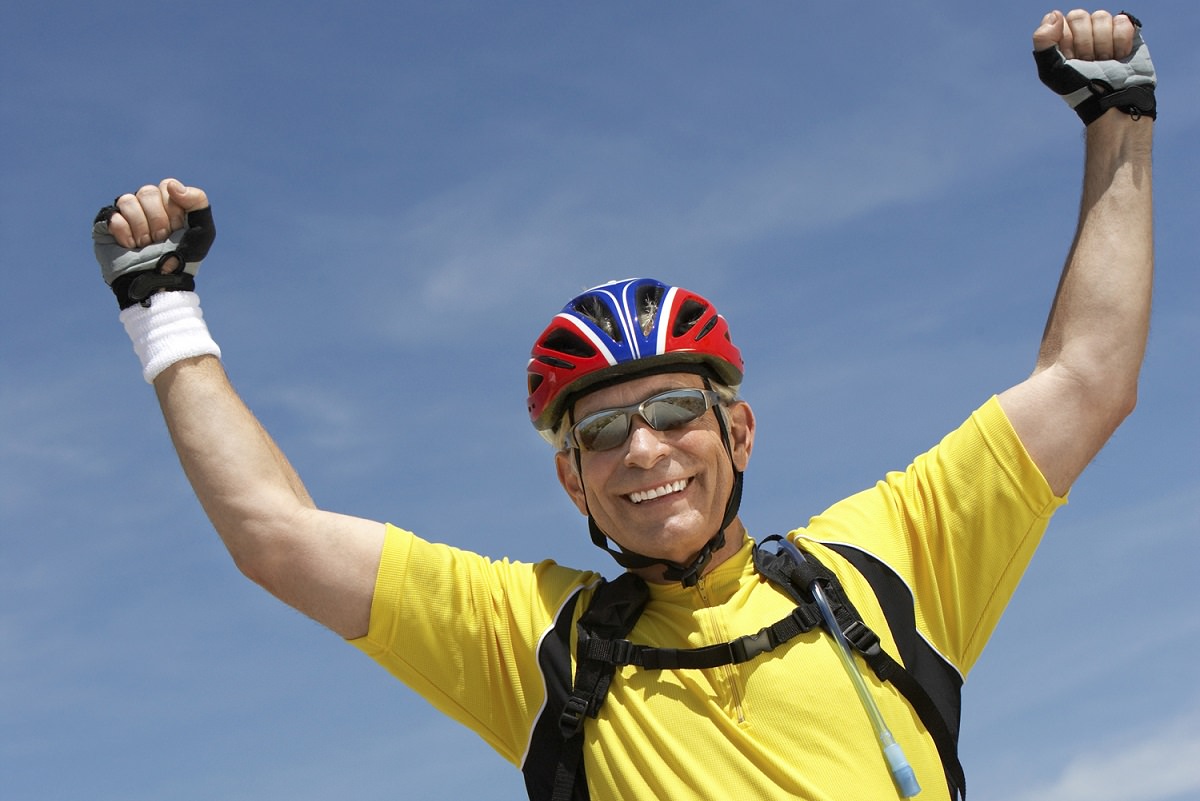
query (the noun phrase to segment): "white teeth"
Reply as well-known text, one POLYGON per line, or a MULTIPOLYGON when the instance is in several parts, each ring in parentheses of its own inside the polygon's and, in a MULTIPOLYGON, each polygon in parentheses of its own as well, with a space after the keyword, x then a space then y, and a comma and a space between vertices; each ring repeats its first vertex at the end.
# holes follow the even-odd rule
POLYGON ((654 489, 632 493, 628 496, 631 501, 636 504, 648 500, 660 497, 672 493, 681 491, 687 487, 687 480, 679 480, 654 489))

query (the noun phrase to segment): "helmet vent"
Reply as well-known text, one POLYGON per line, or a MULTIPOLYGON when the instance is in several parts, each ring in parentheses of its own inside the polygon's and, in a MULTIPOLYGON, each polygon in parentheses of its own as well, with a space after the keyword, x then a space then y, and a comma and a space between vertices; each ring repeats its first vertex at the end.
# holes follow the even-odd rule
POLYGON ((575 369, 576 365, 568 360, 546 355, 540 355, 535 358, 539 362, 560 369, 575 369))
POLYGON ((552 332, 542 341, 541 346, 547 350, 580 358, 590 358, 596 355, 596 350, 591 344, 577 334, 561 329, 552 332))
POLYGON ((638 320, 643 336, 648 336, 654 326, 665 290, 662 285, 651 285, 640 288, 636 297, 636 305, 638 320))
MULTIPOLYGON (((689 298, 682 303, 679 311, 676 315, 672 331, 672 336, 679 337, 690 331, 707 311, 708 305, 689 298)), ((707 331, 707 327, 697 338, 702 337, 707 331)))
POLYGON ((695 340, 698 341, 708 334, 716 325, 718 321, 718 316, 714 315, 695 336, 695 340))
POLYGON ((604 331, 609 338, 616 342, 622 342, 621 327, 609 308, 601 299, 593 296, 583 296, 575 303, 574 308, 577 313, 593 322, 604 331))

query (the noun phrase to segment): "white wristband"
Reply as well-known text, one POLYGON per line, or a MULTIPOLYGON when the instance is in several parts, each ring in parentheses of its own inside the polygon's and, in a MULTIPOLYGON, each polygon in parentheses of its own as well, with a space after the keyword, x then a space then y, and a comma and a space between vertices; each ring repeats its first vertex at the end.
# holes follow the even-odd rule
POLYGON ((133 344, 134 350, 142 364, 144 378, 150 384, 166 368, 183 359, 206 354, 221 357, 220 349, 212 338, 204 321, 198 298, 195 292, 171 291, 151 295, 149 308, 135 305, 120 311, 120 318, 133 344))

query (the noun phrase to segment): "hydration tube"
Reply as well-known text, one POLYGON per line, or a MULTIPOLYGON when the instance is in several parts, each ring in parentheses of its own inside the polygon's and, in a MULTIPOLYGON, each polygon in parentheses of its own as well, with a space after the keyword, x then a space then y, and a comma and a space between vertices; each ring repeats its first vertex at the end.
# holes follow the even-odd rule
MULTIPOLYGON (((852 649, 837 623, 825 593, 818 580, 813 580, 810 589, 828 629, 838 645, 839 656, 873 727, 894 782, 902 798, 911 798, 920 793, 921 788, 900 746, 887 726, 877 705, 853 658, 852 649)), ((798 564, 806 559, 793 542, 784 537, 779 540, 783 548, 796 559, 798 564)))

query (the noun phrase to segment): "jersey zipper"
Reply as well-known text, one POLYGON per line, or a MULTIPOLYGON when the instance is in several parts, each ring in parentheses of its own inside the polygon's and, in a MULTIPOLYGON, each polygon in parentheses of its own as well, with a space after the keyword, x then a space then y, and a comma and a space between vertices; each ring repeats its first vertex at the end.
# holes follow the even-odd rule
MULTIPOLYGON (((736 722, 740 725, 746 724, 746 715, 743 702, 743 697, 738 683, 735 665, 725 665, 717 668, 718 674, 728 687, 736 722)), ((707 588, 706 577, 700 577, 696 585, 699 596, 705 607, 711 607, 712 603, 707 588)), ((716 633, 718 638, 727 640, 729 635, 723 622, 714 615, 714 623, 719 630, 716 633)))

